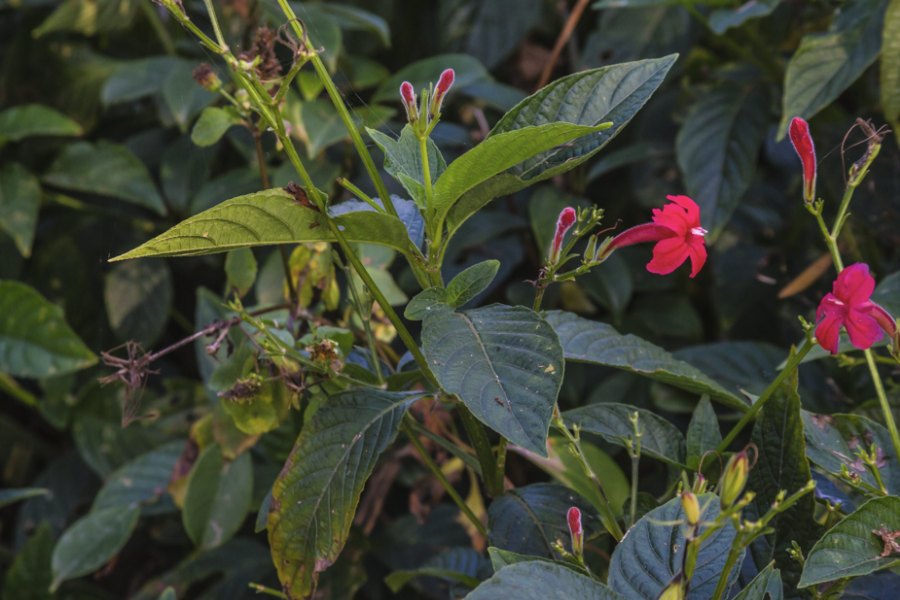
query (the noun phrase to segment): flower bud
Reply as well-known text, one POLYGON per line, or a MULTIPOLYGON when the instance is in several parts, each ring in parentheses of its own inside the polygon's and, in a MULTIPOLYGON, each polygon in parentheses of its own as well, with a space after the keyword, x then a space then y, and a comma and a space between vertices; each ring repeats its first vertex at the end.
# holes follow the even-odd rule
POLYGON ((194 69, 192 74, 196 82, 205 89, 214 93, 218 92, 222 87, 221 81, 210 65, 204 63, 194 69))
POLYGON ((681 494, 681 499, 682 507, 689 524, 693 526, 698 524, 700 520, 700 507, 696 496, 692 492, 686 491, 681 494))
POLYGON ((413 86, 410 82, 404 81, 400 87, 401 98, 406 111, 408 120, 410 123, 414 123, 418 118, 418 112, 416 104, 416 97, 413 86))
POLYGON ((556 225, 556 230, 551 247, 549 261, 551 265, 557 263, 560 257, 561 246, 565 235, 574 224, 576 220, 576 213, 573 208, 567 207, 561 212, 556 225))
POLYGON ((444 97, 455 81, 455 73, 453 69, 447 69, 442 72, 435 90, 431 105, 431 116, 433 117, 440 113, 442 102, 444 97))
POLYGON ((814 145, 809 130, 808 123, 801 118, 795 117, 791 123, 789 132, 791 141, 802 162, 803 167, 804 187, 804 198, 807 203, 812 203, 815 199, 816 169, 816 158, 814 145))
POLYGON ((577 556, 581 556, 583 553, 583 530, 581 520, 581 515, 580 510, 576 507, 571 507, 567 514, 567 519, 572 542, 572 553, 577 556))
POLYGON ((746 450, 732 456, 725 470, 722 481, 721 500, 721 505, 723 509, 730 507, 737 499, 743 491, 747 480, 749 468, 749 463, 746 450))

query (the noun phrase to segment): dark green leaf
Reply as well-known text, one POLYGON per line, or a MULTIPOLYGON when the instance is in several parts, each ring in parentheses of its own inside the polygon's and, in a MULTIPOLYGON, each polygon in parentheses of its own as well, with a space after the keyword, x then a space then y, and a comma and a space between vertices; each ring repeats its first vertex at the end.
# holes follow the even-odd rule
POLYGON ((795 117, 810 118, 835 99, 857 79, 876 59, 881 48, 881 37, 886 5, 885 0, 860 0, 837 13, 828 32, 806 35, 788 65, 785 78, 782 118, 778 133, 778 140, 786 135, 791 119, 795 117))
POLYGON ((51 561, 54 545, 53 529, 46 520, 40 524, 32 536, 16 556, 6 574, 3 589, 3 600, 52 600, 55 596, 49 589, 52 582, 51 561))
POLYGON ((84 344, 68 326, 59 307, 49 302, 31 287, 15 281, 0 281, 0 371, 19 377, 43 377, 73 372, 95 364, 98 359, 84 344))
POLYGON ((139 456, 121 467, 108 479, 94 500, 92 512, 123 505, 131 507, 139 505, 143 515, 164 514, 178 509, 168 496, 166 489, 173 471, 184 447, 183 441, 176 441, 139 456))
POLYGON ((493 69, 516 48, 532 27, 538 23, 542 15, 542 0, 518 0, 513 11, 508 3, 503 0, 458 0, 454 2, 442 2, 442 21, 450 26, 445 29, 444 35, 454 49, 477 58, 489 69, 493 69))
POLYGON ((788 353, 773 345, 760 342, 720 342, 694 346, 674 352, 675 357, 692 365, 729 390, 744 390, 757 394, 762 393, 778 373, 777 364, 788 353))
POLYGON ((467 600, 508 600, 512 598, 519 600, 546 600, 550 598, 565 598, 569 600, 625 600, 624 597, 592 578, 578 573, 567 566, 539 561, 532 561, 524 563, 514 564, 502 569, 467 596, 467 600))
POLYGON ((160 259, 133 261, 116 265, 106 278, 104 293, 105 304, 111 327, 120 341, 135 341, 142 345, 145 349, 149 349, 162 333, 171 311, 173 299, 172 278, 171 272, 166 262, 160 259))
MULTIPOLYGON (((292 123, 292 136, 303 141, 307 149, 307 154, 310 159, 314 159, 328 146, 351 138, 340 115, 330 99, 318 98, 305 103, 295 102, 288 105, 287 111, 292 123)), ((358 127, 377 127, 394 113, 394 109, 378 105, 372 105, 366 110, 359 110, 351 113, 358 127)))
POLYGON ((715 233, 727 223, 753 178, 758 154, 768 129, 769 95, 767 87, 726 83, 702 95, 679 131, 676 143, 676 152, 680 169, 684 175, 687 192, 699 205, 703 226, 715 233))
POLYGON ((123 505, 90 513, 73 524, 61 537, 53 550, 52 561, 53 582, 50 590, 55 591, 63 581, 93 572, 101 567, 115 556, 126 544, 137 524, 140 514, 140 507, 123 505))
POLYGON ((411 299, 405 310, 404 315, 408 320, 423 320, 429 311, 436 310, 440 304, 449 305, 447 297, 447 292, 445 288, 433 287, 424 290, 411 299))
POLYGON ((196 194, 190 205, 190 214, 194 215, 213 207, 238 195, 246 195, 262 189, 262 182, 258 171, 250 168, 232 169, 226 173, 207 182, 196 194))
POLYGON ((84 141, 68 145, 51 165, 41 180, 45 183, 65 189, 98 194, 117 198, 149 208, 161 214, 165 213, 165 206, 144 164, 125 147, 105 141, 101 141, 94 145, 84 141))
POLYGON ((41 188, 36 178, 17 162, 8 162, 0 170, 0 231, 4 231, 12 238, 21 254, 26 258, 30 257, 41 199, 41 188))
POLYGON ((771 563, 752 580, 733 600, 783 600, 784 596, 780 571, 774 567, 774 562, 771 563))
POLYGON ((612 152, 607 153, 604 157, 593 164, 585 179, 586 183, 591 181, 619 168, 651 159, 670 156, 672 152, 670 147, 655 141, 641 141, 612 152))
POLYGON ((0 490, 0 508, 2 508, 26 499, 38 496, 48 496, 52 493, 47 488, 24 488, 20 489, 8 489, 0 490))
POLYGON ((383 83, 373 96, 372 101, 400 101, 399 87, 405 81, 409 81, 417 93, 424 89, 428 88, 430 84, 437 83, 441 73, 446 69, 450 68, 454 69, 456 78, 451 92, 477 82, 491 80, 489 73, 477 58, 464 54, 444 54, 417 61, 401 69, 383 83))
POLYGON ((542 456, 547 456, 546 443, 551 416, 562 381, 564 369, 563 353, 556 335, 550 326, 536 313, 524 307, 510 307, 496 304, 484 308, 455 312, 446 308, 428 313, 423 322, 422 342, 425 355, 443 389, 458 396, 477 418, 512 442, 542 456))
POLYGON ((285 590, 293 597, 301 598, 310 596, 315 589, 318 574, 334 562, 345 544, 362 489, 380 454, 392 443, 398 432, 403 415, 418 396, 369 390, 350 392, 331 397, 304 426, 295 446, 274 487, 268 521, 269 539, 275 564, 285 590))
POLYGON ((177 597, 174 588, 168 587, 159 596, 158 600, 177 600, 177 597))
POLYGON ((454 307, 461 307, 474 298, 488 287, 495 277, 500 266, 499 260, 488 260, 469 267, 452 279, 446 288, 447 302, 454 307))
MULTIPOLYGON (((685 520, 680 498, 676 497, 660 507, 650 512, 634 525, 613 552, 609 574, 609 587, 632 600, 656 600, 664 588, 681 569, 683 555, 686 545, 681 522, 685 520)), ((733 524, 729 522, 725 527, 712 534, 700 547, 695 570, 691 581, 690 600, 710 600, 725 566, 728 553, 736 533, 733 524)), ((720 500, 715 494, 698 494, 697 498, 701 509, 701 532, 706 529, 703 523, 712 522, 720 511, 720 500)), ((737 579, 741 559, 730 576, 731 583, 737 579)))
POLYGON ((172 67, 166 76, 161 89, 161 96, 176 123, 183 132, 187 132, 189 122, 207 106, 215 100, 218 96, 197 84, 193 76, 193 71, 200 63, 188 61, 177 61, 172 67))
POLYGON ((578 281, 590 297, 607 309, 617 317, 621 317, 631 301, 634 289, 633 280, 630 269, 620 253, 614 253, 601 264, 593 268, 578 281))
POLYGON ((226 461, 218 444, 212 444, 203 451, 191 471, 187 484, 182 515, 185 529, 196 546, 206 549, 219 546, 228 541, 237 531, 245 519, 250 507, 253 478, 253 470, 249 453, 242 453, 234 461, 226 461))
MULTIPOLYGON (((575 506, 581 509, 586 538, 604 530, 596 512, 587 500, 568 488, 553 483, 537 483, 510 490, 492 502, 488 510, 488 545, 520 554, 549 558, 558 556, 551 545, 558 540, 569 540, 569 534, 566 516, 570 507, 575 506)), ((565 543, 566 548, 571 550, 570 545, 565 543)))
POLYGON ((486 560, 483 556, 471 548, 451 548, 428 560, 419 569, 395 571, 385 578, 385 582, 392 591, 396 593, 412 580, 419 577, 433 577, 458 582, 471 589, 476 588, 480 582, 479 574, 484 570, 486 560))
POLYGON ((885 117, 889 121, 896 121, 900 116, 900 0, 891 0, 886 9, 882 37, 880 71, 881 102, 885 117))
MULTIPOLYGON (((226 252, 232 250, 264 245, 325 241, 334 241, 329 228, 323 223, 317 211, 296 205, 288 193, 280 189, 273 189, 231 199, 180 223, 165 233, 112 261, 153 256, 188 256, 226 252)), ((344 213, 333 218, 335 223, 342 227, 343 234, 350 241, 381 244, 403 252, 407 251, 407 229, 400 220, 385 214, 362 210, 344 213)))
POLYGON ((589 571, 566 561, 556 560, 535 556, 524 555, 494 547, 489 547, 488 552, 495 572, 499 571, 503 568, 510 565, 526 562, 541 562, 565 567, 585 576, 590 576, 589 571))
POLYGON ((900 531, 900 497, 888 496, 869 501, 829 530, 815 545, 807 556, 799 586, 806 587, 848 577, 857 577, 900 564, 900 557, 895 551, 883 556, 886 541, 874 530, 900 531))
POLYGON ((391 45, 389 24, 384 19, 376 14, 355 6, 333 3, 316 3, 316 8, 332 17, 342 29, 350 31, 368 31, 376 34, 385 46, 391 45))
MULTIPOLYGON (((337 66, 337 60, 340 53, 343 41, 341 23, 346 22, 347 14, 342 19, 331 11, 325 8, 323 3, 292 3, 296 13, 305 26, 308 33, 310 45, 318 50, 324 48, 320 55, 330 72, 334 72, 337 66)), ((284 22, 284 16, 280 8, 276 5, 268 5, 278 24, 284 22)))
MULTIPOLYGON (((751 441, 756 445, 757 461, 749 476, 746 490, 755 493, 755 498, 745 510, 750 520, 758 520, 771 508, 780 492, 784 491, 789 496, 801 490, 812 478, 809 463, 805 454, 804 426, 801 416, 800 396, 797 392, 798 375, 795 369, 769 399, 762 410, 752 432, 751 441)), ((806 494, 791 507, 781 512, 768 523, 775 531, 755 540, 750 547, 750 552, 757 569, 762 570, 774 560, 787 589, 786 598, 806 598, 807 594, 795 591, 803 567, 787 553, 795 541, 805 555, 822 533, 814 518, 815 500, 812 494, 806 494)))
POLYGON ((876 287, 870 299, 884 308, 893 315, 900 315, 900 272, 896 272, 884 278, 876 287))
POLYGON ((177 139, 164 150, 160 170, 160 175, 163 191, 168 201, 169 206, 181 212, 186 212, 193 199, 209 178, 212 167, 216 157, 216 147, 197 147, 186 134, 177 139))
POLYGON ((238 296, 244 296, 253 286, 256 279, 258 267, 252 250, 248 248, 244 248, 231 251, 227 254, 225 265, 225 270, 228 280, 228 286, 237 290, 238 296))
POLYGON ((477 100, 481 100, 489 106, 494 108, 502 112, 508 111, 527 97, 523 91, 515 87, 500 83, 490 81, 476 82, 460 90, 463 94, 477 100))
POLYGON ((687 436, 687 464, 693 469, 699 468, 700 462, 706 452, 715 451, 723 440, 715 412, 708 397, 704 395, 698 403, 689 426, 687 436))
POLYGON ((35 38, 51 32, 66 31, 80 33, 86 36, 126 29, 132 22, 138 7, 136 3, 125 0, 64 0, 32 33, 35 38))
MULTIPOLYGON (((426 194, 424 184, 423 164, 420 146, 411 127, 407 124, 402 131, 400 137, 396 140, 376 130, 367 128, 369 135, 385 154, 384 168, 390 174, 405 188, 417 205, 424 208, 426 204, 426 194)), ((446 169, 446 164, 440 151, 429 136, 427 141, 430 176, 432 182, 436 182, 446 169)))
POLYGON ((642 453, 656 458, 676 467, 685 465, 685 440, 680 431, 668 421, 648 411, 630 405, 611 403, 599 403, 564 412, 562 416, 568 426, 581 425, 583 430, 602 436, 607 442, 623 447, 627 447, 626 440, 634 437, 634 427, 629 418, 636 412, 639 417, 639 428, 643 430, 642 445, 642 453))
POLYGON ((854 579, 844 591, 841 600, 895 600, 896 590, 900 589, 900 575, 890 571, 885 570, 854 579))
POLYGON ((0 113, 0 148, 6 141, 18 141, 27 137, 36 136, 78 136, 84 133, 80 125, 68 117, 51 108, 37 104, 29 104, 10 108, 0 113))
POLYGON ((747 20, 769 16, 778 5, 781 0, 749 0, 744 4, 736 8, 725 8, 714 10, 709 17, 709 25, 711 30, 718 35, 722 35, 727 29, 742 26, 747 20))
POLYGON ((130 61, 126 63, 106 80, 102 92, 102 101, 104 105, 111 105, 135 100, 156 94, 161 90, 165 78, 179 60, 165 55, 151 58, 130 61))
POLYGON ((632 335, 622 335, 608 325, 587 320, 570 313, 559 311, 549 311, 546 318, 557 333, 563 346, 567 360, 610 366, 633 372, 699 394, 709 394, 710 398, 730 407, 745 411, 749 408, 745 400, 727 391, 719 384, 688 363, 675 359, 672 355, 658 347, 632 335))

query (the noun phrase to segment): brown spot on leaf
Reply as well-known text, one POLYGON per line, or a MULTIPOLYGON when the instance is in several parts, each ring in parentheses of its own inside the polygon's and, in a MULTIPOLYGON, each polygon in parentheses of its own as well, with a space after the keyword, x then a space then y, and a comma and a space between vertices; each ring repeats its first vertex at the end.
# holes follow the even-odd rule
POLYGON ((887 557, 894 552, 900 553, 900 544, 896 540, 900 535, 900 530, 896 531, 891 531, 885 527, 882 527, 873 531, 873 533, 881 537, 884 543, 884 547, 881 557, 887 557))
POLYGON ((831 425, 834 423, 834 419, 831 416, 825 415, 812 414, 811 418, 814 424, 824 431, 826 429, 826 425, 831 425))
POLYGON ((291 195, 295 204, 320 212, 318 208, 310 201, 307 192, 299 185, 291 181, 283 190, 291 195))

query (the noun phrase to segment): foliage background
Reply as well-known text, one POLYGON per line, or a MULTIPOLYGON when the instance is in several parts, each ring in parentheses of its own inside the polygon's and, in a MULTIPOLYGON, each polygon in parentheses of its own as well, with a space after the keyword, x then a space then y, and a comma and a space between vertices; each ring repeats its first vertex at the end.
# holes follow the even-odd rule
MULTIPOLYGON (((795 315, 811 316, 834 276, 816 226, 802 207, 799 163, 783 133, 790 116, 810 117, 819 153, 820 193, 832 214, 843 189, 841 141, 857 117, 896 124, 900 105, 900 2, 881 0, 766 2, 749 12, 727 2, 685 5, 651 1, 623 9, 604 1, 587 8, 552 72, 554 78, 579 70, 680 53, 666 80, 626 129, 600 155, 566 175, 494 202, 472 219, 449 250, 443 279, 487 258, 501 261, 494 284, 471 305, 499 302, 531 306, 535 279, 561 207, 597 205, 606 211, 605 226, 642 224, 667 194, 686 193, 701 204, 711 260, 697 279, 647 274, 650 248, 628 248, 578 282, 550 288, 543 308, 562 308, 614 326, 673 351, 728 388, 758 393, 772 380, 789 346, 803 337, 795 315)), ((224 255, 107 263, 178 222, 229 198, 262 188, 251 135, 237 127, 206 148, 191 142, 193 123, 215 97, 195 84, 191 70, 215 59, 148 0, 0 0, 0 279, 26 283, 64 311, 66 321, 88 349, 82 361, 132 339, 153 350, 175 342, 214 320, 229 286, 224 255), (64 115, 15 112, 30 103, 44 105, 64 115), (17 135, 43 125, 48 135, 17 135)), ((456 68, 457 82, 434 138, 449 162, 479 142, 504 112, 533 91, 573 3, 538 0, 348 0, 297 5, 347 101, 366 124, 397 135, 402 127, 396 88, 405 77, 421 86, 447 67, 456 68)), ((202 349, 189 346, 162 359, 144 394, 142 412, 155 411, 159 418, 119 429, 124 389, 96 383, 110 371, 100 365, 56 376, 49 366, 25 379, 0 374, 0 485, 49 487, 54 499, 37 498, 0 510, 0 564, 8 567, 40 521, 50 521, 32 550, 34 590, 43 589, 53 540, 89 509, 104 478, 154 447, 176 456, 191 423, 209 410, 208 388, 212 366, 202 349)), ((196 554, 177 514, 163 509, 141 521, 116 561, 95 576, 67 582, 55 595, 76 598, 144 597, 161 580, 179 583, 188 597, 238 598, 251 595, 248 580, 278 587, 263 534, 254 534, 253 517, 292 444, 304 416, 297 414, 253 449, 253 485, 234 540, 196 554)), ((381 506, 370 507, 320 594, 373 599, 392 595, 381 579, 392 570, 415 568, 445 548, 484 548, 457 521, 454 507, 439 496, 421 463, 395 448, 381 506)), ((890 135, 864 186, 858 190, 841 243, 849 262, 867 262, 880 282, 899 270, 900 151, 890 135)), ((335 197, 343 193, 333 182, 340 175, 373 194, 332 105, 305 68, 289 101, 294 137, 305 150, 318 185, 335 197)), ((685 431, 698 397, 630 373, 570 363, 559 402, 564 409, 600 402, 621 402, 654 411, 685 431)), ((864 368, 847 369, 830 360, 807 363, 799 372, 802 407, 815 413, 856 412, 878 419, 872 386, 864 368)), ((217 4, 232 48, 247 48, 255 26, 279 15, 272 1, 226 0, 217 4)), ((258 274, 243 303, 276 301, 282 296, 283 276, 277 250, 255 251, 258 274)), ((377 254, 371 257, 398 306, 418 292, 415 280, 403 262, 377 254)), ((598 441, 608 478, 624 483, 616 501, 625 502, 628 459, 618 448, 598 441)), ((263 137, 271 184, 281 187, 297 177, 270 137, 263 137)), ((506 472, 515 486, 548 480, 550 476, 513 453, 506 472)), ((665 464, 643 463, 640 489, 658 496, 665 491, 665 464)), ((880 289, 879 303, 900 315, 899 279, 892 278, 880 289)), ((399 594, 447 596, 447 584, 426 578, 399 594)), ((0 297, 4 310, 34 310, 35 304, 0 297)), ((202 2, 185 3, 204 29, 202 2)), ((467 474, 457 468, 456 481, 464 494, 470 488, 467 474)), ((6 585, 4 598, 28 597, 23 589, 6 585)), ((23 317, 1 317, 2 328, 25 324, 23 317)), ((0 373, 17 359, 0 351, 0 373)), ((900 396, 887 368, 891 399, 900 396)))

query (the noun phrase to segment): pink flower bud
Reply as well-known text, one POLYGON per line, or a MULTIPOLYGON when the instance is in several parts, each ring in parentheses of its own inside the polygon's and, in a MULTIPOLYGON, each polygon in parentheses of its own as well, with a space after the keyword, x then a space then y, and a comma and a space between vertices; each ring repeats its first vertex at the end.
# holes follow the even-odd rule
POLYGON ((418 111, 416 105, 416 97, 414 89, 411 83, 405 80, 400 87, 401 98, 407 113, 408 121, 412 123, 416 121, 418 117, 418 111))
POLYGON ((574 224, 576 220, 576 213, 573 208, 567 207, 561 212, 557 222, 555 235, 551 246, 550 259, 550 264, 554 264, 559 261, 561 247, 564 237, 567 232, 574 224))
POLYGON ((808 123, 801 118, 796 117, 792 120, 789 133, 791 141, 802 162, 803 167, 804 185, 804 200, 809 203, 815 201, 816 167, 816 158, 814 145, 809 130, 808 123))
POLYGON ((439 113, 441 108, 443 99, 455 81, 455 73, 453 69, 446 69, 441 75, 433 95, 430 113, 432 118, 439 113))
POLYGON ((572 507, 568 510, 567 517, 572 543, 573 554, 580 556, 583 552, 583 531, 580 510, 576 507, 572 507))

